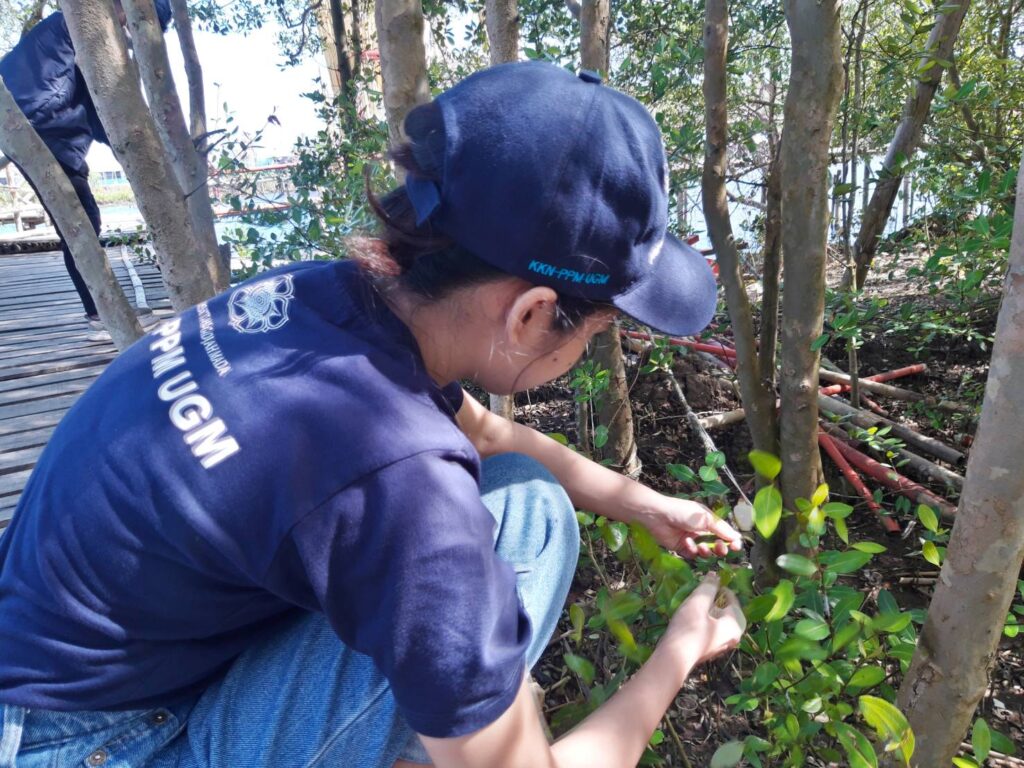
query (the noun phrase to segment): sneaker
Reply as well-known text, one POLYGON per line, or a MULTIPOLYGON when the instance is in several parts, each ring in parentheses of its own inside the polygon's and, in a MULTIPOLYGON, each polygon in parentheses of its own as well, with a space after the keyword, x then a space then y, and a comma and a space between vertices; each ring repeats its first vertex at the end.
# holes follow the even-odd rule
POLYGON ((112 341, 110 333, 105 330, 97 330, 87 335, 86 340, 91 343, 107 343, 112 341))
POLYGON ((93 330, 103 330, 104 328, 103 324, 98 315, 91 315, 87 314, 84 316, 90 329, 93 330))

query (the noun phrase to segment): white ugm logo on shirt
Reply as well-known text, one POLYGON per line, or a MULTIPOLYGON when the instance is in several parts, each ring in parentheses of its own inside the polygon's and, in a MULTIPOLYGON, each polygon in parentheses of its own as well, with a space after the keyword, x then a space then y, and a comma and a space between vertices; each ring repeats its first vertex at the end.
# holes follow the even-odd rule
POLYGON ((238 331, 245 333, 263 333, 280 328, 288 322, 288 306, 293 297, 292 275, 282 275, 239 288, 232 293, 228 303, 230 325, 238 331))

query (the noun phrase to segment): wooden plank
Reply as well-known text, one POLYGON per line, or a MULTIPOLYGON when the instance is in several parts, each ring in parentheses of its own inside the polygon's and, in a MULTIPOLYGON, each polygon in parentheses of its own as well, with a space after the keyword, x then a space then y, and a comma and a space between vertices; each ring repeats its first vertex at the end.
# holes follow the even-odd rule
POLYGON ((5 451, 0 454, 0 476, 13 472, 32 468, 45 447, 45 443, 15 450, 5 451))
POLYGON ((0 422, 0 438, 19 433, 42 428, 56 426, 64 416, 65 410, 56 410, 47 412, 22 416, 0 422))
POLYGON ((51 425, 32 430, 28 430, 14 434, 0 437, 0 456, 8 451, 15 451, 32 447, 45 445, 54 431, 56 425, 51 425))
POLYGON ((82 379, 89 380, 96 378, 105 368, 106 364, 101 362, 91 367, 53 373, 46 373, 12 379, 5 381, 0 381, 0 394, 19 389, 27 389, 38 386, 43 386, 62 381, 74 381, 82 379))
POLYGON ((0 360, 0 375, 4 374, 10 369, 43 361, 60 362, 66 360, 92 356, 105 353, 112 354, 115 350, 110 342, 102 342, 64 349, 48 349, 44 347, 38 347, 27 349, 14 356, 9 355, 0 360))
POLYGON ((0 418, 3 417, 4 409, 10 406, 46 399, 57 396, 80 393, 89 387, 93 381, 92 377, 83 379, 60 381, 47 385, 26 388, 0 393, 0 418))
POLYGON ((31 468, 7 474, 0 475, 0 498, 21 493, 32 472, 31 468))
POLYGON ((8 405, 0 406, 0 434, 2 434, 6 423, 15 420, 19 417, 57 410, 66 411, 78 400, 81 392, 55 396, 8 405))
POLYGON ((76 358, 72 358, 55 362, 43 362, 25 365, 0 371, 0 381, 3 381, 41 374, 63 372, 83 368, 92 367, 101 362, 108 363, 113 360, 116 355, 111 351, 105 354, 99 354, 76 358))

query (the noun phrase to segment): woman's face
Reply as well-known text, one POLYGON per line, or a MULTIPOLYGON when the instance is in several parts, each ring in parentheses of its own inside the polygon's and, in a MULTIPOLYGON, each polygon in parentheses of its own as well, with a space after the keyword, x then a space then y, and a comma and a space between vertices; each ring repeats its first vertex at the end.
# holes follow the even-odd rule
MULTIPOLYGON (((589 316, 572 329, 561 333, 561 338, 551 341, 544 350, 539 351, 522 366, 509 386, 510 391, 519 392, 547 383, 567 373, 580 359, 593 337, 611 326, 617 313, 612 309, 600 311, 589 316)), ((551 331, 552 335, 559 332, 551 331)))

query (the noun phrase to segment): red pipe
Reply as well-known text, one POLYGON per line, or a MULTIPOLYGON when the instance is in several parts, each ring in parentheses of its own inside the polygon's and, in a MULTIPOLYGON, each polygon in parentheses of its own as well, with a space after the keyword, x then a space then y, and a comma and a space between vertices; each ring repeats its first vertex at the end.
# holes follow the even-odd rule
POLYGON ((898 523, 891 517, 884 515, 881 508, 874 499, 870 491, 836 446, 835 441, 828 435, 819 431, 818 436, 819 443, 854 488, 864 499, 868 508, 879 516, 883 525, 890 534, 901 534, 901 529, 898 523))
POLYGON ((842 440, 833 438, 833 442, 842 455, 852 465, 886 487, 919 503, 934 507, 939 510, 940 514, 948 519, 954 519, 956 512, 955 508, 943 500, 938 498, 925 488, 888 467, 883 465, 849 445, 842 440))
POLYGON ((668 337, 660 336, 654 337, 650 334, 635 331, 623 330, 620 332, 627 337, 643 340, 651 341, 655 338, 667 338, 671 344, 709 353, 726 359, 733 360, 737 357, 735 350, 720 343, 711 344, 673 337, 668 337))
MULTIPOLYGON (((861 380, 877 382, 884 382, 903 377, 924 373, 927 369, 926 364, 915 364, 910 366, 891 371, 873 375, 861 377, 861 380)), ((820 388, 820 393, 826 395, 833 395, 850 391, 850 384, 835 384, 820 388)))

